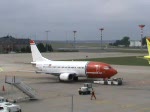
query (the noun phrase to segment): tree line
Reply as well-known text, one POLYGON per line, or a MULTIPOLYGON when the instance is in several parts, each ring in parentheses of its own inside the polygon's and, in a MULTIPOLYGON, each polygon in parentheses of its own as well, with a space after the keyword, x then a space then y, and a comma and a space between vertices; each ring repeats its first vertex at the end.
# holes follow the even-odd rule
MULTIPOLYGON (((46 51, 50 52, 53 52, 53 49, 51 45, 49 44, 44 45, 43 43, 38 43, 37 45, 37 49, 38 48, 40 52, 48 52, 46 51)), ((31 49, 30 46, 26 46, 26 47, 21 48, 21 52, 24 53, 31 53, 31 49)))
MULTIPOLYGON (((122 45, 126 47, 129 47, 130 43, 130 37, 125 36, 125 38, 124 36, 121 40, 117 40, 113 43, 108 44, 112 46, 117 46, 122 45)), ((146 37, 142 38, 142 44, 143 46, 146 45, 146 37)))

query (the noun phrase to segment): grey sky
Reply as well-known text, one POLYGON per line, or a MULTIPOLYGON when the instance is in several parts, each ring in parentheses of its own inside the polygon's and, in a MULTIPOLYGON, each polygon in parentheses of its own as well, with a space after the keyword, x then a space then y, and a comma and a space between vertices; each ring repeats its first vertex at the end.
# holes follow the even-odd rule
POLYGON ((150 17, 149 13, 150 9, 150 0, 0 0, 0 37, 9 34, 15 36, 19 38, 26 38, 28 37, 34 39, 46 39, 46 30, 49 30, 49 40, 73 40, 73 30, 77 30, 77 40, 98 40, 100 37, 100 33, 99 28, 104 27, 103 36, 104 40, 113 40, 120 39, 124 36, 128 36, 132 39, 140 39, 140 28, 137 26, 140 24, 145 24, 144 32, 144 36, 150 36, 150 17))

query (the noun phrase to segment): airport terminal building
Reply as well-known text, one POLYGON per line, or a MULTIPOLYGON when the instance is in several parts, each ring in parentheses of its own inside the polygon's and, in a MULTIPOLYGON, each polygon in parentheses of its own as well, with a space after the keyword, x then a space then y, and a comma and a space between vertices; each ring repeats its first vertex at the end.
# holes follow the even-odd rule
POLYGON ((29 40, 31 39, 18 39, 11 36, 4 36, 6 37, 1 37, 0 40, 0 52, 4 53, 8 53, 14 51, 20 51, 22 47, 23 48, 29 46, 29 40))
POLYGON ((141 41, 139 40, 130 40, 130 45, 128 46, 133 47, 140 47, 141 45, 141 41))

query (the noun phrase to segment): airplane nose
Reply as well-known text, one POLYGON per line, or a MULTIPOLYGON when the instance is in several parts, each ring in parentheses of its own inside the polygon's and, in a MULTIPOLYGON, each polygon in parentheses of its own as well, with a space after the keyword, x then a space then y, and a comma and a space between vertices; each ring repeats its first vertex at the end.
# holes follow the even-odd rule
POLYGON ((116 70, 113 68, 110 69, 106 71, 105 72, 105 76, 106 78, 110 78, 118 73, 117 70, 116 70))
POLYGON ((117 74, 118 73, 117 70, 114 69, 114 74, 117 74))
POLYGON ((111 74, 112 72, 112 76, 118 73, 117 70, 113 69, 112 70, 111 74))

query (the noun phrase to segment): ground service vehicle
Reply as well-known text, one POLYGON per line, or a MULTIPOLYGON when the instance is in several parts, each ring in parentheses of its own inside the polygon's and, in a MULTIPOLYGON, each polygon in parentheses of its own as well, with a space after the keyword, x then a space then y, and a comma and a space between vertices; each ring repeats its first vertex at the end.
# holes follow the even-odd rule
POLYGON ((5 98, 0 96, 0 103, 6 102, 5 98))
POLYGON ((91 94, 92 89, 93 91, 92 84, 93 83, 84 83, 83 87, 81 87, 78 89, 79 95, 86 95, 91 94))
POLYGON ((105 85, 122 85, 122 80, 124 79, 120 78, 112 78, 114 79, 110 79, 104 80, 94 81, 94 83, 105 85))
POLYGON ((20 106, 9 102, 5 102, 7 101, 2 97, 0 97, 0 112, 21 112, 21 110, 20 106))

